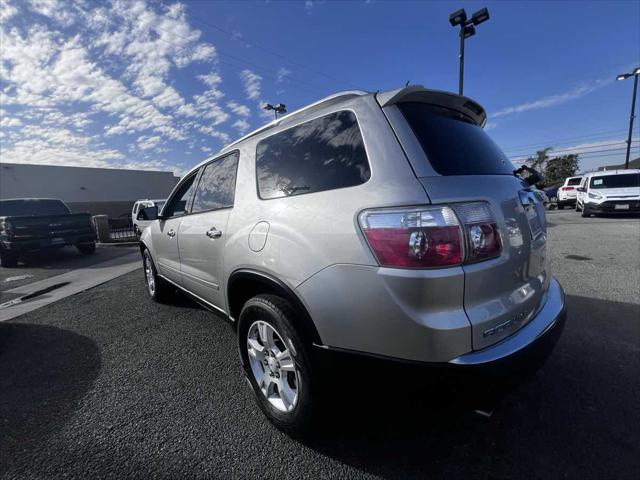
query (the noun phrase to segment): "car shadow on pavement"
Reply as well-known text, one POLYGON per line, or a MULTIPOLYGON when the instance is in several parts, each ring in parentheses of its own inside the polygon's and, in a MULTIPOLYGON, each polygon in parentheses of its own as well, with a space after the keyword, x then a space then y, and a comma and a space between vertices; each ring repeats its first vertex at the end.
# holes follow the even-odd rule
POLYGON ((91 339, 73 332, 49 326, 14 323, 0 323, 0 473, 14 463, 21 454, 34 448, 65 424, 95 380, 100 370, 101 362, 98 347, 91 339))
POLYGON ((640 305, 615 302, 583 297, 567 296, 569 315, 564 333, 551 356, 540 370, 508 394, 497 393, 492 404, 495 408, 490 418, 473 412, 475 408, 490 410, 485 395, 475 395, 473 386, 460 389, 453 385, 430 385, 427 379, 391 374, 383 370, 367 374, 369 386, 342 380, 333 384, 337 401, 332 401, 321 431, 304 444, 338 461, 383 478, 631 478, 640 470, 640 451, 637 427, 640 423, 637 403, 640 396, 640 305))

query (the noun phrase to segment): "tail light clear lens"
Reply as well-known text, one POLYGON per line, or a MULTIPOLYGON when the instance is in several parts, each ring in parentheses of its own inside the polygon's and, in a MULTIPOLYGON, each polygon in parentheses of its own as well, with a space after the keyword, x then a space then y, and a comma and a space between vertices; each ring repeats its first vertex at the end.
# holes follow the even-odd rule
POLYGON ((475 203, 459 204, 454 207, 461 221, 464 225, 467 242, 467 250, 466 263, 471 263, 499 256, 501 251, 501 241, 497 225, 490 207, 488 203, 484 202, 473 202, 475 203))
POLYGON ((464 260, 464 241, 461 226, 453 210, 447 206, 441 207, 428 207, 413 209, 381 210, 370 210, 362 212, 359 217, 359 223, 373 253, 381 266, 411 268, 428 268, 458 265, 464 260))
POLYGON ((483 201, 465 204, 458 204, 454 206, 431 206, 419 208, 367 210, 359 214, 359 224, 375 257, 381 266, 400 268, 433 268, 454 266, 479 261, 499 255, 501 250, 500 236, 489 205, 483 201))

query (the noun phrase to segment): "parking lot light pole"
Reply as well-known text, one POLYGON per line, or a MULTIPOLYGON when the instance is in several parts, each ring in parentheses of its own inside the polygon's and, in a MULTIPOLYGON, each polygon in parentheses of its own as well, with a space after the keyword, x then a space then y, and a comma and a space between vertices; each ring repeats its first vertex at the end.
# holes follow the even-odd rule
POLYGON ((631 110, 629 128, 627 143, 625 166, 625 169, 629 169, 630 151, 632 140, 633 126, 635 115, 635 106, 637 93, 638 81, 638 77, 640 74, 640 66, 631 73, 627 73, 621 74, 617 76, 617 80, 625 80, 633 76, 634 78, 634 85, 633 89, 631 110))
POLYGON ((459 36, 460 40, 459 53, 459 95, 463 95, 464 56, 465 39, 475 35, 476 32, 475 27, 489 19, 489 13, 487 8, 483 8, 473 14, 471 19, 467 20, 466 10, 462 9, 458 10, 449 15, 449 21, 452 26, 460 26, 460 31, 459 36))
POLYGON ((268 110, 273 110, 274 112, 274 119, 278 119, 277 118, 278 113, 286 113, 286 106, 283 104, 272 105, 267 103, 268 104, 263 105, 263 109, 268 110))

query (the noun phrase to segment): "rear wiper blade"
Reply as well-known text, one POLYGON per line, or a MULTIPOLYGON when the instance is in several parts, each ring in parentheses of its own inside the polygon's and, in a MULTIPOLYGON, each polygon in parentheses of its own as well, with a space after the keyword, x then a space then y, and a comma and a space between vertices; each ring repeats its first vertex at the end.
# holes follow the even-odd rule
POLYGON ((303 185, 305 186, 300 186, 282 187, 281 190, 286 194, 284 195, 290 196, 299 191, 306 190, 310 190, 311 186, 303 185))

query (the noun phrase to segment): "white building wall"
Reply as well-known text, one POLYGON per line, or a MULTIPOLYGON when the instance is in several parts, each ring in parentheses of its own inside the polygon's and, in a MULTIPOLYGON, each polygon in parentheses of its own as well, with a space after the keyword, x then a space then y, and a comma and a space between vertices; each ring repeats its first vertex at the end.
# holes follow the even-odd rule
POLYGON ((114 216, 130 211, 130 206, 135 200, 143 198, 166 198, 179 179, 169 172, 57 166, 25 164, 0 163, 0 199, 15 198, 55 198, 63 200, 75 211, 89 211, 93 213, 105 213, 114 216))

